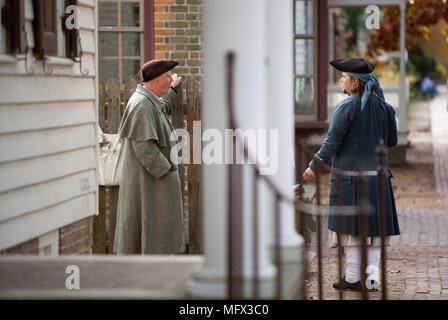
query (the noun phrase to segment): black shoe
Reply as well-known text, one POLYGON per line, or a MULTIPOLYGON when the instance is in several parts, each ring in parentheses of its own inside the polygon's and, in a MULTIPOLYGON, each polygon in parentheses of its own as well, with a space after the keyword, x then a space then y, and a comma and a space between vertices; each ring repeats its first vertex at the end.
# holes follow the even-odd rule
POLYGON ((345 278, 341 278, 340 281, 333 284, 333 288, 337 289, 338 290, 360 291, 362 290, 362 288, 361 281, 356 282, 354 283, 350 283, 346 281, 345 282, 345 278))

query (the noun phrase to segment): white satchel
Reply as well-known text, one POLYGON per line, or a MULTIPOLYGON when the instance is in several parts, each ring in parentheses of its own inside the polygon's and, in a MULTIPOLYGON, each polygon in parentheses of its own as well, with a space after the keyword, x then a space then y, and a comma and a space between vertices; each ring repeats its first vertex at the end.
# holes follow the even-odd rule
POLYGON ((98 160, 99 158, 99 185, 108 186, 118 186, 120 181, 120 177, 122 165, 121 151, 124 140, 119 134, 104 134, 101 128, 98 126, 99 153, 98 160))

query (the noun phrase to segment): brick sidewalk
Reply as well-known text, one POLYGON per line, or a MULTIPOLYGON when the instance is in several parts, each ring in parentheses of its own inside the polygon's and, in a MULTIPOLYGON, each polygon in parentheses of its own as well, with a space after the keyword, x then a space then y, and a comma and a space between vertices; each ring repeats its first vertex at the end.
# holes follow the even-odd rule
POLYGON ((412 209, 408 208, 399 210, 399 219, 401 231, 401 236, 392 238, 392 251, 402 251, 405 255, 406 265, 405 282, 406 290, 400 299, 407 300, 413 299, 420 300, 448 300, 448 210, 436 210, 412 209))
POLYGON ((438 97, 434 99, 431 105, 431 129, 434 153, 434 164, 436 183, 438 192, 444 199, 446 208, 448 208, 448 93, 447 87, 443 87, 439 89, 440 93, 438 97))
POLYGON ((405 300, 448 300, 448 124, 448 98, 446 86, 439 89, 440 94, 430 103, 432 143, 433 147, 434 173, 437 191, 444 200, 445 210, 402 209, 400 213, 400 225, 402 229, 402 234, 396 245, 406 247, 406 290, 400 299, 405 300))

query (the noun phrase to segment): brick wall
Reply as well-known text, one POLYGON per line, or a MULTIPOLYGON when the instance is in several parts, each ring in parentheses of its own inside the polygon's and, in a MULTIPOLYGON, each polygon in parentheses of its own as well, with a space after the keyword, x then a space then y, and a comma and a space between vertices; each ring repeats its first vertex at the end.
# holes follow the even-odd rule
MULTIPOLYGON (((59 255, 68 254, 92 254, 92 236, 93 216, 63 227, 59 229, 59 255)), ((35 238, 28 241, 8 249, 0 252, 0 255, 23 254, 39 254, 39 238, 35 238)))
POLYGON ((2 255, 21 254, 39 254, 39 242, 38 238, 35 238, 11 248, 1 252, 2 255))
POLYGON ((59 229, 59 255, 68 254, 92 254, 92 241, 93 221, 93 217, 89 217, 59 229))
POLYGON ((179 65, 172 71, 186 77, 192 77, 199 81, 202 79, 202 61, 203 57, 202 46, 202 0, 154 0, 155 30, 155 59, 171 59, 179 61, 179 65))

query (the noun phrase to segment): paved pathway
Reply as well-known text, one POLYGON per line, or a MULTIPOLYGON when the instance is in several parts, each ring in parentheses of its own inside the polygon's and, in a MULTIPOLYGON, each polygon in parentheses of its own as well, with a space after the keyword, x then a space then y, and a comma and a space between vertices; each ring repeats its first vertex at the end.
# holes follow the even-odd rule
POLYGON ((406 289, 400 299, 407 300, 413 299, 422 300, 448 300, 448 210, 403 209, 398 211, 401 231, 400 237, 395 237, 391 249, 394 252, 402 251, 405 255, 406 265, 405 283, 406 289))
POLYGON ((448 208, 448 96, 447 87, 443 86, 440 90, 440 95, 431 103, 431 129, 433 141, 434 157, 434 165, 437 190, 444 199, 446 208, 448 208))
POLYGON ((400 225, 402 232, 395 245, 406 248, 406 276, 405 280, 406 290, 400 299, 427 300, 448 300, 448 93, 446 87, 440 87, 440 94, 430 104, 431 120, 431 128, 434 162, 434 173, 437 191, 444 200, 445 210, 404 209, 400 210, 400 225))

